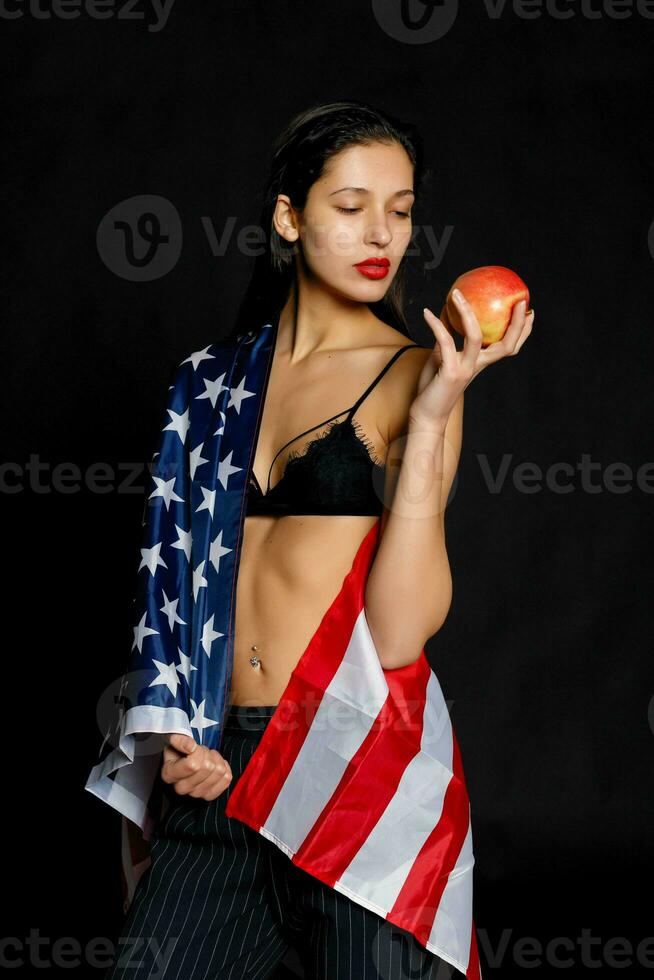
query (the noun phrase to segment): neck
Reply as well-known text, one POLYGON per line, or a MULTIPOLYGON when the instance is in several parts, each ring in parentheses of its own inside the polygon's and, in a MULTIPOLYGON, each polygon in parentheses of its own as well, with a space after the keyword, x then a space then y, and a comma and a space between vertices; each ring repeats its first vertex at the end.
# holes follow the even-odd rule
POLYGON ((301 290, 296 309, 295 297, 291 294, 279 316, 278 334, 276 352, 285 355, 290 363, 298 363, 313 353, 354 348, 372 343, 374 334, 378 327, 378 322, 366 304, 358 301, 349 301, 329 295, 323 290, 313 292, 310 286, 306 286, 301 290))

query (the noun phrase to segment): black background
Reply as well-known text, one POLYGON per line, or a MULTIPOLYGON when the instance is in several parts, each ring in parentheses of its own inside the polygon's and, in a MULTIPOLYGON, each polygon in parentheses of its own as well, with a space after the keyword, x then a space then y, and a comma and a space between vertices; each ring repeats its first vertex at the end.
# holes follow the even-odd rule
MULTIPOLYGON (((653 229, 651 92, 654 21, 627 4, 618 20, 607 3, 558 0, 569 20, 544 9, 529 20, 509 4, 494 18, 482 2, 467 3, 445 35, 428 43, 407 43, 383 29, 371 3, 177 2, 159 32, 149 4, 107 18, 45 19, 16 2, 21 18, 1 17, 3 74, 4 362, 5 646, 4 848, 23 855, 8 887, 3 933, 25 944, 32 929, 47 939, 46 960, 60 937, 115 939, 121 922, 119 816, 82 788, 102 740, 94 714, 102 691, 122 671, 128 651, 147 462, 155 442, 172 369, 187 354, 219 339, 230 327, 252 265, 234 236, 256 221, 270 143, 293 114, 317 102, 361 98, 420 125, 434 179, 415 221, 421 226, 411 272, 409 317, 414 340, 432 343, 419 311, 425 303, 437 312, 451 281, 462 271, 483 264, 507 264, 528 282, 536 315, 533 334, 517 358, 489 367, 467 391, 463 453, 446 523, 455 597, 447 622, 427 648, 452 711, 472 803, 476 864, 475 908, 484 977, 581 975, 590 972, 578 941, 588 932, 595 966, 646 976, 654 965, 654 939, 647 959, 636 945, 654 932, 650 902, 637 891, 651 880, 653 705, 649 556, 653 486, 651 420, 653 229), (170 272, 151 281, 133 282, 103 263, 96 239, 101 220, 121 200, 159 194, 177 208, 183 229, 182 252, 170 272), (97 463, 141 468, 131 490, 92 491, 84 476, 97 463), (573 947, 519 957, 526 936, 543 946, 561 937, 573 947), (65 492, 54 470, 62 462, 79 466, 78 489, 65 492), (220 236, 231 220, 235 228, 223 255, 212 254, 206 223, 220 236), (527 493, 512 482, 525 462, 543 473, 527 493), (545 475, 558 464, 569 464, 563 493, 545 475), (423 228, 448 244, 435 265, 423 228), (44 466, 38 488, 26 468, 33 453, 44 466), (618 936, 630 941, 631 953, 609 957, 618 936), (488 482, 505 460, 506 478, 496 492, 488 482), (649 463, 649 486, 635 477, 649 463)), ((84 961, 67 975, 101 976, 84 961)))

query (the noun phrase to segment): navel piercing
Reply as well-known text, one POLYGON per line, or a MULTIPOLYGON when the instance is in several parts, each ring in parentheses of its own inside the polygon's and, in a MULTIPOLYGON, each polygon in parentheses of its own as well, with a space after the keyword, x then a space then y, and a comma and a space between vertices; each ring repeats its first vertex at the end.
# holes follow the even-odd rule
MULTIPOLYGON (((260 666, 261 662, 259 658, 256 655, 249 658, 250 664, 254 667, 260 666)), ((255 651, 258 650, 258 646, 255 644, 251 646, 251 649, 255 651)))

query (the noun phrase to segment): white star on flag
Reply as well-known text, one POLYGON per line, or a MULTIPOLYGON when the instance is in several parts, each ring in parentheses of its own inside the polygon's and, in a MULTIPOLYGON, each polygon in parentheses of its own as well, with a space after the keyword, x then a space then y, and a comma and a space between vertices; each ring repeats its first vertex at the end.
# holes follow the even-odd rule
POLYGON ((215 408, 216 402, 219 396, 223 391, 227 390, 227 386, 223 385, 222 382, 225 376, 225 372, 215 380, 216 381, 206 378, 202 379, 205 385, 205 391, 201 394, 196 396, 196 400, 206 399, 206 398, 210 399, 213 408, 215 408))
POLYGON ((203 559, 193 572, 193 590, 194 600, 197 600, 199 589, 208 585, 207 579, 203 576, 204 566, 207 560, 203 559))
POLYGON ((159 477, 153 475, 153 479, 157 486, 155 490, 150 495, 148 499, 159 497, 163 498, 166 508, 168 511, 171 500, 184 503, 184 499, 176 494, 173 488, 177 478, 175 477, 168 481, 166 481, 159 477))
POLYGON ((202 458, 201 454, 204 443, 200 443, 195 449, 191 451, 189 455, 190 469, 190 477, 192 481, 195 477, 195 473, 198 466, 203 464, 209 462, 209 459, 202 458))
POLYGON ((190 685, 190 677, 191 671, 197 671, 197 667, 194 666, 191 661, 191 657, 184 654, 178 646, 178 655, 180 659, 180 663, 177 667, 178 672, 185 678, 186 682, 190 685))
POLYGON ((173 664, 166 664, 153 658, 152 662, 157 668, 159 672, 156 678, 150 683, 150 687, 162 684, 166 685, 174 697, 176 697, 179 680, 177 675, 176 666, 173 664))
POLYGON ((185 622, 177 613, 177 606, 180 598, 169 600, 164 589, 161 590, 164 597, 164 605, 160 607, 160 611, 164 613, 168 619, 168 621, 171 632, 173 631, 175 622, 186 626, 185 622))
POLYGON ((211 655, 211 647, 214 640, 224 635, 223 633, 214 630, 213 627, 214 614, 213 613, 205 623, 202 632, 201 642, 204 650, 209 658, 211 655))
POLYGON ((194 352, 187 358, 181 362, 181 364, 188 363, 192 363, 194 371, 196 371, 198 366, 203 360, 210 359, 215 359, 215 355, 206 353, 211 345, 209 345, 201 350, 194 352))
POLYGON ((211 544, 210 548, 209 557, 210 562, 212 563, 217 573, 221 570, 219 568, 220 558, 234 549, 222 546, 223 529, 222 528, 211 544))
POLYGON ((190 699, 194 714, 190 721, 191 726, 199 730, 199 743, 203 744, 203 730, 219 723, 217 721, 205 717, 205 709, 206 699, 203 699, 199 707, 193 699, 190 699))
MULTIPOLYGON (((231 458, 234 450, 230 450, 226 457, 218 463, 218 479, 226 491, 227 487, 227 482, 230 476, 234 473, 240 471, 243 467, 236 467, 231 465, 231 458)), ((212 518, 213 516, 213 509, 212 511, 212 518)))
POLYGON ((191 531, 186 531, 175 524, 175 528, 179 536, 177 541, 172 543, 170 547, 182 550, 186 557, 187 561, 191 561, 192 539, 191 531))
POLYGON ((159 635, 158 631, 150 628, 145 625, 147 615, 147 611, 145 611, 139 623, 133 630, 134 634, 134 641, 132 645, 132 649, 137 646, 140 654, 142 651, 143 640, 148 636, 153 635, 159 635))
POLYGON ((203 495, 203 501, 196 509, 196 513, 206 509, 211 514, 212 520, 214 515, 215 494, 215 490, 209 490, 206 488, 201 486, 200 488, 203 495))
POLYGON ((188 407, 182 415, 171 409, 166 409, 171 418, 171 422, 163 428, 163 432, 170 430, 175 431, 184 445, 189 426, 189 411, 188 407))
POLYGON ((245 399, 257 393, 244 389, 245 377, 240 380, 238 387, 230 388, 230 399, 227 408, 231 407, 233 405, 236 409, 238 414, 240 414, 241 402, 245 399))
POLYGON ((157 566, 168 567, 160 555, 160 551, 163 543, 159 542, 151 548, 141 548, 142 559, 138 569, 145 567, 149 569, 150 573, 154 578, 157 566))

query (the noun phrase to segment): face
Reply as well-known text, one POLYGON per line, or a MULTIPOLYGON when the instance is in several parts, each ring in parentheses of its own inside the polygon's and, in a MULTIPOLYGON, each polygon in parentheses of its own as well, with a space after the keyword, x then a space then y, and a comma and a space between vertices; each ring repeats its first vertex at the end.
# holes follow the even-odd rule
POLYGON ((300 242, 302 257, 297 273, 321 282, 325 287, 354 301, 375 302, 382 298, 390 285, 411 239, 413 195, 413 165, 402 145, 376 143, 368 146, 352 146, 333 157, 322 177, 311 186, 303 212, 294 211, 287 195, 279 195, 275 216, 277 229, 287 240, 300 242), (384 261, 378 264, 364 264, 375 259, 384 261))

